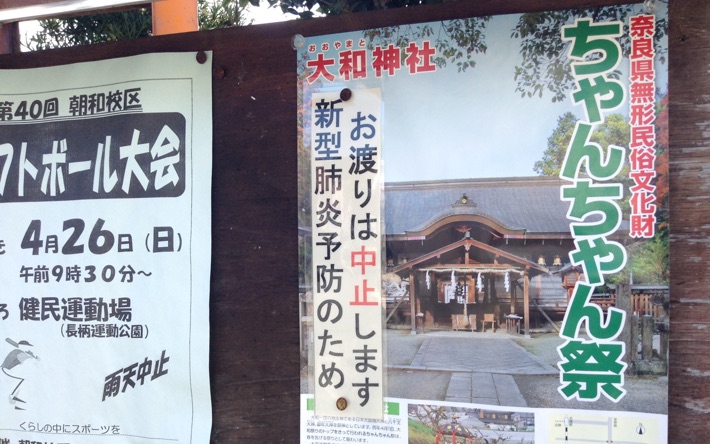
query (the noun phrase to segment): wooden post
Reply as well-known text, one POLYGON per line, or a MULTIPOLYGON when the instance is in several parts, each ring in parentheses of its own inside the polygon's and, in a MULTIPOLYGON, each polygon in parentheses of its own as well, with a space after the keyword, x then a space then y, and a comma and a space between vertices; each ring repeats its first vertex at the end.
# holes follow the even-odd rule
POLYGON ((639 332, 639 317, 634 314, 629 315, 630 329, 629 327, 630 335, 630 344, 628 352, 629 358, 627 372, 628 375, 634 376, 638 373, 636 361, 638 360, 639 332))
POLYGON ((153 29, 153 35, 163 35, 197 31, 198 29, 197 0, 170 0, 156 2, 152 4, 153 29))
POLYGON ((411 335, 417 335, 416 326, 416 301, 416 294, 415 287, 416 289, 415 272, 413 268, 410 270, 409 281, 410 309, 411 329, 411 335))
POLYGON ((667 328, 660 332, 660 349, 659 354, 662 361, 668 362, 669 350, 669 340, 670 336, 667 328))
POLYGON ((630 288, 628 284, 618 284, 616 292, 616 300, 615 307, 626 312, 625 322, 621 333, 618 339, 626 345, 626 352, 623 360, 628 364, 627 369, 627 374, 631 376, 633 369, 633 362, 635 359, 635 350, 633 349, 636 343, 632 335, 632 322, 634 322, 632 315, 632 301, 630 288))
POLYGON ((463 291, 467 292, 463 298, 463 310, 464 320, 465 318, 464 325, 466 321, 467 323, 468 317, 468 278, 466 274, 464 274, 464 278, 462 286, 463 290, 463 291))
POLYGON ((510 287, 510 300, 511 298, 510 314, 517 314, 516 311, 516 288, 515 281, 513 281, 511 276, 510 287))
POLYGON ((524 280, 524 293, 523 297, 524 301, 524 321, 525 337, 530 339, 530 327, 529 292, 530 281, 529 276, 529 271, 526 269, 523 276, 524 280))
POLYGON ((0 24, 0 54, 5 54, 20 53, 20 40, 19 23, 17 22, 0 24))
POLYGON ((644 315, 642 319, 642 359, 649 361, 653 359, 653 339, 654 321, 652 316, 648 315, 644 315))

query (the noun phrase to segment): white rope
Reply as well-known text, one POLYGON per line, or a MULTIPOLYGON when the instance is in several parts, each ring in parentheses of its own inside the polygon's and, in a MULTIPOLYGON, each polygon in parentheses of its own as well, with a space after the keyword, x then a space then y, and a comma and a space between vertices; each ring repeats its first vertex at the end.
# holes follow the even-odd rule
POLYGON ((524 271, 513 268, 462 268, 449 267, 445 268, 424 268, 418 269, 421 271, 439 273, 457 272, 458 273, 492 273, 499 274, 512 273, 516 273, 520 275, 524 275, 524 271))

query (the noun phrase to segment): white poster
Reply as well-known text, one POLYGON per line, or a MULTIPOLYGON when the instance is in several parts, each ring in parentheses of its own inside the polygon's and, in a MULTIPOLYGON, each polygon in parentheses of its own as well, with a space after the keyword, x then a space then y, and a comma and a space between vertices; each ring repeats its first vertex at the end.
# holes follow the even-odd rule
MULTIPOLYGON (((299 243, 301 247, 302 397, 301 442, 316 444, 347 442, 390 444, 517 442, 526 444, 631 442, 649 444, 667 444, 670 272, 669 264, 668 23, 666 4, 650 3, 556 10, 399 25, 304 38, 297 57, 302 138, 299 145, 299 243), (318 408, 322 399, 337 395, 331 358, 330 325, 320 326, 322 278, 317 267, 339 270, 347 267, 324 263, 329 230, 318 227, 323 176, 315 169, 325 150, 318 118, 325 108, 322 99, 344 91, 358 92, 376 88, 381 98, 378 159, 381 163, 382 279, 378 288, 384 308, 382 357, 384 402, 381 421, 318 408)), ((354 193, 343 193, 338 203, 346 237, 361 218, 354 193)), ((330 182, 347 181, 349 169, 330 162, 320 162, 330 182)), ((343 349, 358 336, 338 337, 343 349)), ((348 104, 330 102, 344 114, 348 104)))
POLYGON ((0 71, 0 360, 0 442, 100 443, 208 442, 211 425, 208 365, 209 353, 210 190, 211 184, 211 54, 177 54, 149 54, 127 58, 36 69, 0 71))

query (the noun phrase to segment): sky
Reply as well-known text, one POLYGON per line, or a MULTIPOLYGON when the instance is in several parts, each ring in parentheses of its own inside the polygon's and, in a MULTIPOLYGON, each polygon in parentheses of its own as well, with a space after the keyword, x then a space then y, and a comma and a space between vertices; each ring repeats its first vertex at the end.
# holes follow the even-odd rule
MULTIPOLYGON (((254 7, 250 5, 247 9, 247 21, 253 24, 261 24, 277 22, 295 19, 296 16, 289 14, 283 14, 279 8, 271 8, 266 6, 254 7)), ((26 41, 26 35, 31 35, 41 29, 37 20, 20 22, 20 28, 21 40, 22 42, 26 41)), ((25 47, 22 51, 26 51, 25 47)))
MULTIPOLYGON (((585 117, 582 105, 575 105, 569 98, 553 104, 550 96, 523 98, 515 91, 514 68, 523 61, 519 53, 519 41, 511 37, 511 31, 519 19, 519 15, 500 15, 491 18, 485 32, 488 48, 485 54, 475 56, 476 66, 460 73, 453 62, 435 72, 413 75, 400 71, 392 77, 385 76, 376 82, 368 79, 369 86, 382 88, 384 121, 382 149, 386 182, 532 176, 536 175, 533 169, 535 162, 542 158, 548 139, 556 127, 558 118, 566 112, 571 112, 581 119, 585 117)), ((330 42, 362 37, 361 32, 309 38, 306 44, 330 42)), ((666 65, 657 65, 659 84, 663 89, 667 83, 666 65)), ((356 89, 357 83, 340 81, 345 85, 356 89)), ((326 55, 337 58, 336 51, 332 50, 326 55)), ((620 108, 617 112, 625 113, 626 109, 620 108)))
POLYGON ((254 7, 250 5, 247 9, 247 14, 248 20, 253 20, 253 24, 260 24, 277 22, 296 19, 297 17, 292 14, 283 14, 280 8, 267 7, 264 5, 258 7, 254 7))
POLYGON ((532 167, 539 160, 560 115, 567 111, 576 111, 570 102, 552 103, 550 97, 538 98, 521 98, 519 93, 515 92, 514 67, 519 62, 518 41, 510 37, 510 32, 519 17, 507 15, 492 18, 487 27, 486 38, 488 49, 485 55, 476 58, 476 66, 460 73, 451 63, 434 75, 405 76, 385 83, 385 172, 388 182, 399 181, 524 176, 534 175, 532 167))

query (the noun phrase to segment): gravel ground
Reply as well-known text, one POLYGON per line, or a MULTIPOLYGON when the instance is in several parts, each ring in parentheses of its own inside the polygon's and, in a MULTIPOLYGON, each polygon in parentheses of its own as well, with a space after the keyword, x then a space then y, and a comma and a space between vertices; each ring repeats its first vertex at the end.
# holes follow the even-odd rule
MULTIPOLYGON (((633 411, 662 414, 667 414, 667 378, 648 377, 650 378, 626 378, 624 386, 628 393, 618 403, 614 403, 603 396, 594 403, 594 409, 614 411, 633 411)), ((521 393, 530 407, 590 409, 590 403, 575 400, 565 401, 557 391, 560 384, 559 377, 555 375, 544 376, 519 375, 513 376, 521 393)))
POLYGON ((409 365, 413 360, 421 345, 428 337, 422 334, 414 335, 408 330, 401 330, 389 329, 386 331, 387 345, 387 360, 386 364, 390 366, 395 365, 409 365))
MULTIPOLYGON (((644 377, 626 377, 624 383, 627 393, 617 404, 603 397, 595 403, 595 408, 613 411, 624 410, 663 414, 667 414, 668 377, 642 376, 644 377)), ((522 394, 529 406, 538 406, 552 408, 577 408, 582 409, 589 408, 589 403, 578 401, 565 401, 556 390, 560 386, 559 375, 541 376, 516 375, 514 378, 522 394)), ((555 333, 536 334, 530 339, 514 339, 518 344, 556 368, 560 358, 556 348, 565 341, 555 333)))
POLYGON ((386 389, 388 397, 429 400, 441 400, 445 399, 451 375, 449 372, 424 371, 398 370, 389 369, 387 373, 387 384, 386 389))
MULTIPOLYGON (((400 370, 389 368, 387 372, 387 382, 386 391, 388 397, 437 400, 445 398, 451 374, 447 372, 443 372, 400 370)), ((410 365, 423 342, 427 339, 427 335, 412 335, 409 330, 403 330, 387 329, 387 365, 410 365)))
MULTIPOLYGON (((667 377, 626 377, 624 387, 628 394, 616 404, 603 397, 595 403, 595 408, 613 411, 620 410, 667 414, 667 399, 668 381, 667 377)), ((389 397, 440 400, 445 398, 451 374, 447 372, 402 370, 389 368, 386 391, 389 397)), ((566 408, 588 409, 590 404, 580 401, 565 401, 557 391, 560 384, 558 375, 515 375, 514 378, 529 407, 566 408)), ((409 330, 401 330, 389 329, 387 333, 387 366, 407 365, 412 362, 423 342, 427 339, 427 335, 411 335, 409 330)), ((556 347, 564 341, 555 333, 534 334, 532 339, 514 338, 516 343, 555 368, 559 359, 556 347)), ((302 376, 302 389, 308 390, 307 376, 304 369, 302 376)))
POLYGON ((515 338, 512 340, 531 353, 537 356, 547 363, 557 369, 557 363, 559 360, 559 356, 556 348, 565 341, 556 333, 549 333, 533 334, 531 338, 515 338))

